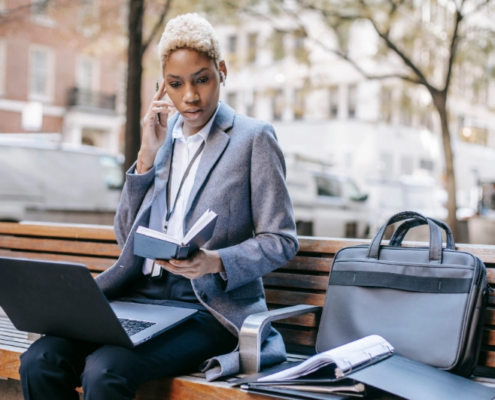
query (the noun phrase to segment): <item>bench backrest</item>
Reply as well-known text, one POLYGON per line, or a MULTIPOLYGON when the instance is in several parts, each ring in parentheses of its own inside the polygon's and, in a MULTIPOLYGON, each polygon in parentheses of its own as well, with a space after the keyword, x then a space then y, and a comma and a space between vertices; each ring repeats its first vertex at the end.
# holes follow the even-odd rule
MULTIPOLYGON (((67 261, 85 264, 94 276, 110 267, 120 254, 120 249, 116 242, 112 227, 106 226, 76 225, 39 223, 0 223, 0 256, 18 257, 47 260, 67 261)), ((300 304, 323 305, 328 284, 328 277, 334 256, 341 248, 369 242, 364 240, 300 237, 300 252, 291 262, 264 277, 265 290, 267 302, 270 309, 300 304)), ((300 352, 313 352, 320 316, 312 314, 291 318, 273 324, 282 334, 289 350, 300 352)), ((491 329, 495 322, 495 295, 490 300, 487 312, 482 351, 480 357, 479 365, 486 368, 495 368, 495 351, 491 351, 491 346, 495 346, 495 329, 491 329)), ((469 245, 459 244, 457 249, 475 254, 484 262, 487 268, 488 281, 495 287, 495 246, 483 245, 469 245)), ((417 243, 405 242, 405 246, 418 245, 417 243)))

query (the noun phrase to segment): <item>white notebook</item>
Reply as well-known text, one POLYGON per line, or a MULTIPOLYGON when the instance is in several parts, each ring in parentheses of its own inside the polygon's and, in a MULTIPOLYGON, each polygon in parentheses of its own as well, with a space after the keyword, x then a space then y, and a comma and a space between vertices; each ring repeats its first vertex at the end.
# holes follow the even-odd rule
POLYGON ((311 357, 302 363, 296 366, 258 379, 258 382, 265 382, 286 381, 293 380, 312 373, 323 367, 333 364, 335 365, 335 374, 336 378, 341 378, 355 370, 378 361, 393 354, 394 347, 379 335, 371 335, 328 351, 316 355, 311 357))

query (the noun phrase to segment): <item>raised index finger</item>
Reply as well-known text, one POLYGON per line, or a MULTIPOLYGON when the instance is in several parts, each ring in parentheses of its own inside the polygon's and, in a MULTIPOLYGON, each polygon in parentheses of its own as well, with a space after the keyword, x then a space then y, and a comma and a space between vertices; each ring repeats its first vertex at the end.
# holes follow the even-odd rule
POLYGON ((165 82, 163 79, 162 81, 158 89, 158 90, 153 98, 153 100, 159 100, 164 97, 164 96, 166 92, 165 86, 165 82))

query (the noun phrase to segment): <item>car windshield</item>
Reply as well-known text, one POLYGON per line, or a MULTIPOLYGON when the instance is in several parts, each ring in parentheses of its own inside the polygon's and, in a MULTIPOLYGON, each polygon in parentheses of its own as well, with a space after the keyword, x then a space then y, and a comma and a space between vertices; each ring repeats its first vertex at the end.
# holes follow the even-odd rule
POLYGON ((361 196, 360 192, 357 186, 354 181, 350 180, 345 180, 343 181, 342 182, 342 188, 344 197, 351 199, 359 199, 361 196))
POLYGON ((325 176, 315 176, 317 185, 318 194, 319 196, 338 197, 342 195, 339 182, 337 179, 325 176))

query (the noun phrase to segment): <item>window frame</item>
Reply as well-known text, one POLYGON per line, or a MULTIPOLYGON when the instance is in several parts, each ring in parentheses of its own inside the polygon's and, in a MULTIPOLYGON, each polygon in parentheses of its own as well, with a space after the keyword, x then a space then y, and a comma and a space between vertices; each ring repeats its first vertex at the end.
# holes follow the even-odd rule
POLYGON ((7 62, 7 42, 5 38, 1 37, 0 38, 0 96, 3 96, 6 92, 6 82, 7 62))
POLYGON ((54 50, 46 46, 35 44, 30 44, 28 52, 29 50, 28 87, 28 99, 31 101, 38 101, 48 103, 54 101, 55 85, 55 54, 54 50), (34 56, 34 52, 44 52, 47 56, 47 62, 46 85, 44 93, 38 93, 33 90, 34 56))

